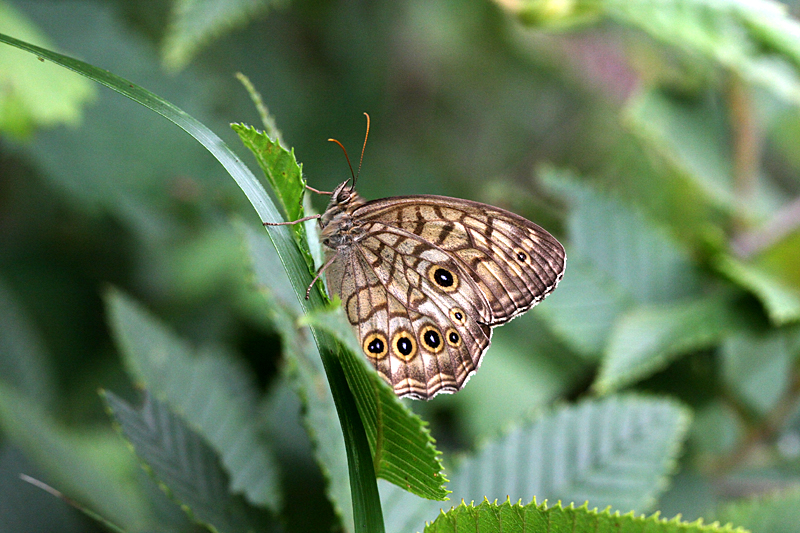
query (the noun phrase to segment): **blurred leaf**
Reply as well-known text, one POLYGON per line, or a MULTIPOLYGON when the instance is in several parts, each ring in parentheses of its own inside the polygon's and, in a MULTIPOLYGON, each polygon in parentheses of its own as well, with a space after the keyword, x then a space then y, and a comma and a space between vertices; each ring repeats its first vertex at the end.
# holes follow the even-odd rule
MULTIPOLYGON (((465 457, 451 472, 452 501, 477 501, 509 498, 526 501, 534 498, 581 504, 587 500, 594 506, 611 506, 614 510, 643 512, 650 509, 667 482, 667 476, 675 469, 677 457, 689 424, 689 413, 674 401, 632 396, 618 396, 600 400, 585 401, 573 406, 563 406, 486 444, 480 451, 465 457)), ((435 515, 441 504, 421 500, 384 484, 381 488, 388 530, 397 533, 421 528, 422 523, 435 515)))
POLYGON ((747 290, 756 295, 764 306, 770 318, 775 325, 781 325, 800 320, 800 291, 789 286, 768 272, 756 265, 740 261, 730 256, 719 256, 714 264, 716 269, 747 290))
POLYGON ((569 253, 570 259, 568 275, 559 283, 558 291, 551 294, 543 305, 538 306, 534 312, 546 318, 556 333, 575 350, 586 357, 594 360, 598 359, 608 339, 615 321, 632 303, 631 297, 618 285, 585 260, 579 257, 574 259, 569 253))
MULTIPOLYGON (((50 127, 64 123, 74 125, 80 121, 83 106, 92 99, 95 93, 93 86, 85 80, 74 76, 62 69, 14 49, 2 47, 0 51, 0 94, 0 133, 19 138, 29 136, 38 127, 50 127)), ((0 32, 13 34, 20 38, 52 49, 51 44, 39 29, 7 2, 0 2, 0 32)))
POLYGON ((568 223, 571 263, 564 284, 539 312, 572 348, 590 358, 608 344, 613 325, 635 304, 657 304, 669 302, 695 293, 700 285, 700 279, 688 256, 668 234, 633 208, 612 197, 595 190, 589 184, 578 182, 571 173, 547 168, 541 173, 547 187, 565 199, 571 208, 568 223))
POLYGON ((24 473, 34 479, 40 480, 45 478, 43 472, 32 462, 28 460, 18 448, 12 445, 10 441, 5 440, 0 446, 0 531, 11 533, 34 532, 46 531, 53 524, 58 524, 59 533, 86 533, 85 523, 78 511, 65 503, 62 499, 56 498, 50 493, 22 479, 20 475, 24 473))
POLYGON ((225 468, 231 478, 231 492, 243 494, 254 505, 265 505, 276 512, 280 506, 278 471, 272 452, 258 424, 256 394, 250 377, 240 368, 235 365, 232 357, 220 351, 207 348, 195 351, 168 330, 134 301, 117 291, 109 291, 107 298, 109 320, 129 372, 144 388, 164 398, 201 434, 220 455, 225 468))
POLYGON ((365 426, 373 454, 377 476, 422 497, 437 500, 444 500, 448 492, 443 486, 447 480, 444 476, 439 452, 436 448, 426 424, 397 398, 393 391, 360 355, 362 351, 340 306, 335 309, 313 312, 305 316, 304 320, 325 330, 342 342, 343 348, 339 354, 365 426))
MULTIPOLYGON (((496 435, 510 426, 518 426, 520 420, 527 420, 536 412, 584 386, 593 369, 579 358, 568 353, 542 321, 531 313, 517 318, 495 330, 492 337, 491 348, 481 365, 480 371, 470 379, 469 385, 455 395, 444 395, 434 404, 427 404, 433 409, 451 407, 458 415, 459 429, 466 433, 470 442, 496 435)), ((548 306, 547 302, 537 307, 548 306)))
POLYGON ((642 516, 613 514, 607 510, 599 513, 596 509, 590 510, 587 504, 578 508, 571 506, 564 508, 560 503, 548 508, 547 503, 537 504, 535 500, 528 505, 514 504, 507 500, 501 504, 484 501, 477 506, 462 504, 448 512, 438 516, 435 521, 425 527, 424 533, 454 533, 464 531, 496 531, 506 533, 530 533, 546 531, 550 533, 594 533, 600 531, 612 531, 622 533, 732 533, 736 532, 745 533, 745 530, 728 525, 721 527, 717 524, 703 525, 700 521, 692 523, 680 521, 680 517, 669 520, 659 518, 658 514, 646 518, 642 516))
POLYGON ((257 17, 271 7, 282 7, 287 0, 173 0, 173 10, 170 25, 163 44, 163 55, 166 66, 174 70, 181 69, 210 41, 219 37, 257 17))
POLYGON ((598 393, 603 394, 622 388, 644 378, 665 367, 673 359, 683 354, 712 346, 720 342, 724 335, 738 328, 742 322, 736 315, 729 297, 722 295, 713 295, 702 298, 661 305, 641 306, 633 309, 622 317, 613 330, 599 374, 593 386, 598 393))
POLYGON ((572 251, 581 259, 588 262, 609 280, 614 282, 637 302, 657 304, 670 301, 693 294, 699 286, 699 278, 688 255, 668 233, 630 206, 579 181, 569 173, 548 168, 543 174, 543 179, 548 188, 566 200, 570 208, 570 215, 567 223, 572 251))
POLYGON ((723 506, 718 512, 716 518, 721 521, 739 524, 749 528, 754 533, 791 533, 796 532, 800 521, 800 490, 797 489, 767 496, 744 500, 723 506))
POLYGON ((23 450, 28 458, 40 467, 46 475, 45 481, 64 494, 112 523, 133 531, 139 531, 155 526, 147 501, 137 487, 131 483, 136 467, 130 460, 129 452, 112 433, 93 433, 68 430, 58 425, 35 404, 5 384, 0 382, 0 425, 5 436, 23 450))
POLYGON ((182 420, 163 404, 146 395, 141 408, 134 408, 106 390, 103 395, 108 408, 138 456, 194 520, 220 533, 243 533, 253 531, 265 531, 269 522, 265 514, 249 506, 240 498, 232 496, 227 489, 230 483, 225 472, 221 467, 218 456, 210 446, 182 420))
POLYGON ((722 377, 730 389, 751 408, 764 415, 772 409, 790 386, 793 367, 800 354, 800 337, 798 330, 774 329, 762 335, 757 335, 743 331, 739 331, 724 340, 721 347, 722 377))
POLYGON ((0 380, 13 387, 40 405, 51 406, 56 397, 53 371, 45 344, 38 331, 5 283, 0 278, 0 380))
POLYGON ((697 409, 690 434, 690 443, 695 455, 703 459, 713 460, 733 452, 737 445, 744 436, 745 428, 743 422, 729 405, 720 399, 715 399, 697 409))
MULTIPOLYGON (((789 16, 786 5, 770 0, 727 1, 709 0, 673 0, 657 2, 630 2, 626 0, 581 0, 567 4, 551 3, 558 15, 550 18, 559 19, 561 26, 569 25, 569 19, 574 18, 581 22, 589 15, 599 18, 604 16, 619 23, 634 27, 656 39, 696 57, 700 56, 734 72, 749 82, 763 87, 794 104, 800 104, 800 84, 797 70, 800 65, 800 25, 789 16)), ((532 8, 543 3, 538 0, 528 0, 516 3, 502 3, 527 23, 536 23, 538 19, 523 16, 532 8)))
POLYGON ((696 98, 680 97, 655 88, 648 88, 636 95, 630 102, 626 111, 627 123, 634 133, 642 137, 689 180, 700 186, 701 190, 718 204, 732 210, 736 205, 733 183, 732 149, 729 138, 727 110, 723 104, 707 93, 696 98))
POLYGON ((346 532, 354 532, 352 501, 348 476, 346 451, 341 426, 319 353, 308 327, 298 327, 296 321, 303 312, 280 262, 272 251, 267 235, 242 223, 239 228, 244 235, 251 259, 256 282, 264 295, 261 304, 270 315, 281 336, 287 372, 293 387, 300 398, 304 408, 303 419, 306 430, 314 446, 314 455, 327 481, 326 492, 346 532))

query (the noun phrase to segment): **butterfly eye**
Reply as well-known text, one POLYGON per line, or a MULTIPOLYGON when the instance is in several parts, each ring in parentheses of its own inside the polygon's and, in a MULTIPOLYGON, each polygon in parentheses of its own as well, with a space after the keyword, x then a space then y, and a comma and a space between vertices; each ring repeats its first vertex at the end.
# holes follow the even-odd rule
POLYGON ((450 309, 449 314, 450 318, 456 323, 460 324, 464 324, 466 321, 466 316, 463 310, 459 308, 455 307, 450 309))
POLYGON ((392 340, 393 351, 396 356, 402 360, 408 362, 412 360, 416 356, 417 350, 417 346, 415 340, 409 333, 404 330, 401 330, 395 334, 392 340))
POLYGON ((459 334, 453 328, 449 328, 446 332, 446 338, 449 345, 456 347, 460 347, 462 340, 459 334))
POLYGON ((372 333, 366 336, 363 343, 363 350, 368 357, 375 359, 379 359, 385 356, 388 352, 388 348, 385 336, 383 334, 375 332, 377 333, 372 333))
POLYGON ((423 344, 434 354, 438 353, 443 349, 444 345, 440 332, 434 327, 429 325, 424 327, 421 331, 420 337, 423 344))
POLYGON ((458 278, 455 273, 443 267, 434 264, 428 271, 429 278, 434 284, 446 292, 450 292, 455 291, 458 287, 458 278))

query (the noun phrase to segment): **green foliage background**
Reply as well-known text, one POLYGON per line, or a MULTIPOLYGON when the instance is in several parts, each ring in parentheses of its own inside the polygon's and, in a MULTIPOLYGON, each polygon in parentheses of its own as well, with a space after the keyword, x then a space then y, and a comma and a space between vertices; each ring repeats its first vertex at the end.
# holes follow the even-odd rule
MULTIPOLYGON (((799 6, 761 0, 642 2, 617 1, 445 2, 94 1, 58 2, 0 0, 0 31, 112 71, 169 100, 210 127, 254 169, 258 167, 229 123, 264 125, 235 72, 246 73, 263 98, 310 186, 329 191, 350 174, 338 148, 325 140, 336 136, 355 156, 363 138, 363 111, 373 119, 358 190, 368 199, 403 194, 444 194, 488 202, 524 215, 551 230, 567 247, 569 260, 564 283, 540 307, 498 330, 481 369, 461 393, 429 402, 403 402, 428 422, 453 492, 450 503, 428 501, 398 488, 399 474, 378 461, 380 485, 387 531, 418 531, 460 499, 588 503, 590 508, 726 521, 757 531, 794 531, 800 475, 800 39, 799 6)), ((295 323, 302 312, 252 208, 222 167, 190 137, 153 113, 72 73, 6 45, 0 45, 0 531, 90 532, 102 526, 18 476, 38 478, 126 531, 194 531, 209 524, 223 531, 268 530, 321 531, 354 529, 343 444, 315 345, 295 323), (174 467, 191 452, 207 475, 174 467), (185 435, 184 448, 164 446, 163 435, 185 435), (149 408, 160 414, 161 426, 144 425, 149 408), (144 400, 142 385, 170 407, 144 400), (186 515, 175 500, 196 511, 186 515)), ((476 514, 463 507, 448 520, 493 516, 485 503, 476 514)), ((417 447, 425 448, 428 437, 416 428, 417 447)), ((438 475, 432 447, 426 468, 438 475)), ((311 197, 314 209, 323 210, 325 198, 311 197)))

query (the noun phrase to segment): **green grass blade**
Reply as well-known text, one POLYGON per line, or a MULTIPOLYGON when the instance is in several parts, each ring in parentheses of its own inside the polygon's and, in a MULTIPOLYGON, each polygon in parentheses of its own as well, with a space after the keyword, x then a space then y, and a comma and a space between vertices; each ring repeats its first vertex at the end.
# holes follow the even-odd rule
MULTIPOLYGON (((78 60, 30 44, 0 33, 0 41, 32 53, 38 57, 51 61, 106 86, 165 117, 196 139, 221 163, 245 194, 263 222, 278 222, 283 219, 261 184, 241 161, 219 137, 201 123, 171 103, 121 77, 78 60)), ((335 342, 325 335, 315 334, 315 339, 319 346, 345 436, 351 485, 354 494, 353 503, 357 531, 373 533, 383 531, 383 521, 370 450, 359 414, 336 354, 337 348, 335 342)), ((311 279, 309 267, 286 227, 274 227, 268 233, 288 275, 298 299, 305 308, 304 292, 311 279)), ((310 304, 317 307, 325 305, 320 291, 313 291, 310 304)))

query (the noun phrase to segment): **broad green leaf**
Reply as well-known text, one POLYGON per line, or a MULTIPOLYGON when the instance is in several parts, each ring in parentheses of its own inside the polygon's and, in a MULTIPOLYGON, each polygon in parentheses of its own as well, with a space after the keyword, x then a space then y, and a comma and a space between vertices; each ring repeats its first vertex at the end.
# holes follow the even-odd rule
POLYGON ((800 353, 800 337, 797 329, 790 330, 785 329, 772 329, 761 334, 739 331, 725 338, 721 346, 720 352, 722 367, 722 376, 730 391, 737 395, 743 402, 760 414, 765 415, 776 406, 777 402, 784 396, 791 383, 792 370, 800 353))
POLYGON ((694 294, 700 285, 700 278, 687 254, 670 235, 630 206, 579 181, 568 172, 545 168, 542 175, 546 185, 566 200, 570 207, 568 222, 570 265, 562 287, 537 311, 569 345, 585 356, 595 358, 607 344, 614 324, 635 305, 665 303, 694 294))
POLYGON ((585 505, 578 508, 572 506, 564 507, 559 503, 548 508, 547 502, 538 505, 536 500, 527 505, 512 504, 510 499, 501 504, 484 501, 477 506, 464 503, 441 515, 424 529, 425 533, 455 533, 464 531, 510 533, 586 533, 605 532, 628 533, 745 533, 745 530, 728 525, 720 527, 717 523, 705 525, 700 521, 690 523, 680 521, 680 516, 670 520, 661 519, 658 514, 648 517, 631 514, 621 515, 607 510, 600 512, 585 505))
MULTIPOLYGON (((688 411, 673 401, 627 395, 582 402, 574 406, 563 406, 486 444, 481 450, 469 455, 450 470, 451 501, 475 501, 505 499, 528 501, 535 497, 542 500, 582 503, 588 500, 594 506, 609 506, 622 512, 650 510, 675 467, 678 454, 689 424, 688 411)), ((381 489, 388 531, 399 533, 421 529, 424 522, 435 516, 442 504, 421 500, 388 485, 382 485, 381 489)))
POLYGON ((757 265, 746 263, 729 256, 720 256, 714 263, 716 269, 747 290, 753 293, 763 304, 770 318, 775 325, 781 325, 800 320, 800 292, 777 278, 757 265))
POLYGON ((571 246, 570 250, 582 260, 588 262, 601 274, 624 290, 635 302, 651 304, 662 303, 693 294, 699 286, 699 278, 688 255, 667 232, 645 217, 634 208, 579 181, 569 173, 552 169, 544 170, 543 179, 548 188, 565 199, 570 208, 570 215, 567 223, 571 246))
POLYGON ((14 387, 31 399, 44 406, 51 406, 55 398, 55 387, 53 371, 45 344, 39 332, 11 291, 0 278, 0 381, 14 387))
POLYGON ((718 511, 716 518, 722 521, 729 521, 749 528, 754 533, 793 533, 797 531, 800 520, 800 491, 795 489, 761 497, 741 501, 726 505, 718 511))
POLYGON ((269 445, 258 424, 256 398, 250 379, 229 355, 208 348, 195 350, 171 333, 159 322, 134 301, 117 291, 110 291, 107 298, 109 319, 129 372, 144 388, 161 397, 182 414, 197 432, 201 434, 220 455, 230 478, 232 492, 244 494, 252 504, 267 506, 275 512, 280 506, 280 497, 277 467, 269 445))
POLYGON ((38 465, 47 475, 47 481, 51 486, 111 523, 133 531, 140 531, 155 526, 148 501, 133 482, 136 472, 136 464, 130 461, 130 453, 112 432, 103 433, 72 430, 62 427, 53 420, 37 405, 4 383, 0 382, 0 426, 3 436, 24 451, 29 460, 38 465))
MULTIPOLYGON (((85 80, 70 75, 54 65, 36 61, 17 50, 3 47, 0 51, 0 94, 0 131, 9 136, 22 137, 30 135, 36 127, 49 127, 64 123, 74 125, 80 121, 82 108, 95 94, 94 87, 85 80)), ((7 2, 0 2, 0 32, 12 33, 23 39, 46 46, 51 46, 46 37, 28 20, 7 2)))
POLYGON ((314 343, 307 327, 298 327, 296 322, 302 311, 286 275, 272 249, 265 234, 243 223, 240 227, 245 239, 251 260, 256 281, 263 295, 258 301, 269 314, 281 337, 286 364, 284 368, 304 407, 303 418, 305 427, 314 447, 315 457, 327 481, 326 492, 336 512, 340 517, 345 531, 350 532, 354 531, 352 502, 347 471, 347 460, 341 426, 317 347, 314 343))
POLYGON ((644 138, 648 145, 654 148, 687 179, 692 180, 711 199, 730 210, 736 207, 736 198, 733 188, 733 155, 728 128, 728 117, 724 106, 707 94, 694 98, 678 98, 661 90, 650 88, 641 92, 634 97, 626 110, 627 123, 634 134, 644 138))
POLYGON ((738 328, 741 324, 735 313, 729 298, 723 295, 711 295, 703 298, 681 301, 677 303, 636 307, 621 317, 613 330, 594 388, 598 393, 603 394, 622 388, 648 376, 665 366, 675 358, 683 354, 718 344, 725 334, 738 328))
POLYGON ((442 409, 446 412, 452 410, 456 413, 460 428, 467 436, 467 442, 480 442, 488 436, 494 436, 518 424, 520 420, 527 420, 535 413, 581 388, 595 371, 594 365, 570 353, 541 319, 531 313, 520 317, 494 330, 490 349, 486 355, 479 372, 471 378, 468 385, 456 394, 437 397, 437 402, 424 405, 436 411, 442 409))
POLYGON ((271 7, 282 7, 287 2, 284 0, 174 0, 170 26, 164 40, 163 51, 165 65, 172 69, 182 69, 200 49, 209 42, 255 18, 259 17, 271 7))
POLYGON ((239 497, 231 495, 228 489, 230 483, 216 453, 202 437, 191 429, 187 423, 168 409, 166 405, 146 395, 141 408, 135 408, 106 390, 103 395, 107 406, 126 439, 130 442, 138 456, 194 520, 219 533, 244 533, 252 531, 266 531, 270 521, 264 513, 248 505, 239 497))
POLYGON ((361 350, 341 307, 324 311, 316 311, 305 316, 304 320, 329 332, 344 344, 339 354, 364 422, 374 459, 376 475, 422 497, 435 500, 444 500, 448 492, 443 485, 448 480, 444 477, 440 456, 434 445, 434 440, 424 422, 400 401, 389 386, 379 376, 360 354, 361 350))

